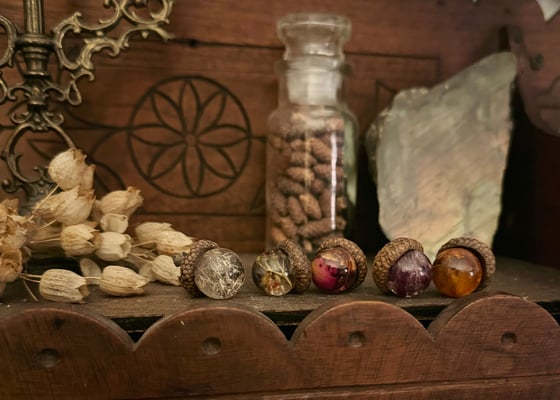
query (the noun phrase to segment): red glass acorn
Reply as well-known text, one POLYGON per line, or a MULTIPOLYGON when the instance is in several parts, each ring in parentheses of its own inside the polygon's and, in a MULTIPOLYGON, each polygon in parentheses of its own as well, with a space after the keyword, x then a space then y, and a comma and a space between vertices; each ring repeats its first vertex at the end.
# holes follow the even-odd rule
POLYGON ((367 273, 367 263, 366 256, 356 243, 344 238, 330 238, 321 242, 311 262, 312 279, 316 287, 320 290, 326 293, 341 293, 358 287, 364 280, 367 273))

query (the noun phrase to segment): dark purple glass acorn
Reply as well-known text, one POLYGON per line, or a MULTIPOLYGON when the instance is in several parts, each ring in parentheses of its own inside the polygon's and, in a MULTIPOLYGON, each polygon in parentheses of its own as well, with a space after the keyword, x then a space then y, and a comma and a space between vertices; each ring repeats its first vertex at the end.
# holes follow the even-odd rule
POLYGON ((385 245, 376 255, 373 262, 373 278, 376 285, 382 292, 387 294, 392 293, 400 297, 413 297, 425 291, 429 286, 432 280, 432 265, 430 261, 423 251, 423 247, 418 241, 408 238, 396 238, 385 245))

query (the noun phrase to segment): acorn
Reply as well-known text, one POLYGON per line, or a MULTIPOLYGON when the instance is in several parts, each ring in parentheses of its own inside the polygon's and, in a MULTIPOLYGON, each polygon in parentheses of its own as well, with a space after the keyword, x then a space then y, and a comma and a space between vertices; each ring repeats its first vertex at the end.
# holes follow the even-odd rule
POLYGON ((343 238, 328 238, 321 242, 311 261, 312 280, 316 287, 320 290, 327 293, 341 293, 356 288, 362 284, 367 274, 367 260, 365 255, 358 245, 350 240, 343 238))
POLYGON ((309 288, 311 281, 311 270, 309 260, 300 246, 289 240, 283 240, 274 248, 261 253, 255 260, 252 267, 252 275, 255 285, 265 292, 268 296, 280 296, 289 293, 302 293, 309 288))
POLYGON ((443 295, 450 297, 461 297, 486 287, 490 282, 495 271, 495 257, 491 249, 484 243, 474 238, 464 237, 452 238, 439 249, 434 262, 433 275, 433 280, 436 287, 443 295))
POLYGON ((423 251, 423 246, 417 241, 413 239, 404 237, 400 237, 392 240, 384 246, 376 255, 373 262, 373 278, 376 285, 383 293, 387 294, 392 293, 400 297, 413 297, 425 291, 430 285, 432 278, 432 265, 430 261, 423 251))
POLYGON ((181 284, 192 297, 199 297, 203 295, 215 299, 226 299, 235 295, 244 283, 245 276, 244 267, 240 258, 236 253, 229 249, 219 247, 215 242, 208 240, 197 240, 191 245, 188 253, 183 253, 180 268, 180 273, 179 280, 181 284))

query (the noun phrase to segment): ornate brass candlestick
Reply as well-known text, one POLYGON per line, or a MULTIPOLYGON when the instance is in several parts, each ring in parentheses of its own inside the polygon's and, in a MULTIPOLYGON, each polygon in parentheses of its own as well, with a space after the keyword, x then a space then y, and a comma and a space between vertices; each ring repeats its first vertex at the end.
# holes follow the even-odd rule
POLYGON ((111 56, 115 57, 128 47, 130 37, 136 33, 145 39, 151 33, 158 34, 165 42, 172 36, 160 27, 168 21, 174 0, 158 0, 159 10, 150 12, 148 17, 139 16, 134 10, 147 7, 150 0, 103 0, 104 7, 113 9, 113 13, 109 18, 100 20, 94 26, 83 22, 81 13, 77 12, 54 27, 50 36, 45 34, 44 23, 43 0, 22 0, 25 19, 24 32, 20 32, 15 24, 7 18, 0 15, 0 26, 6 34, 8 45, 3 54, 0 53, 0 104, 21 99, 15 94, 21 92, 27 109, 24 113, 11 112, 10 119, 16 126, 6 142, 1 157, 7 164, 13 179, 2 181, 2 187, 8 193, 13 193, 20 189, 24 190, 29 203, 33 204, 48 191, 53 184, 48 175, 45 167, 33 166, 38 175, 31 177, 25 176, 20 167, 21 154, 16 154, 16 145, 26 132, 56 132, 69 147, 74 147, 74 143, 62 127, 63 117, 59 112, 54 112, 49 105, 49 99, 74 105, 81 104, 82 98, 77 83, 79 79, 85 77, 90 81, 94 81, 94 66, 92 62, 92 55, 106 49, 111 56), (24 81, 10 85, 4 78, 1 69, 6 66, 13 67, 17 54, 23 58, 24 64, 20 70, 24 81), (71 58, 67 56, 62 44, 68 33, 83 36, 78 56, 71 58), (65 82, 54 82, 48 71, 49 57, 54 52, 60 69, 68 71, 69 77, 65 82), (133 26, 114 38, 109 36, 123 19, 133 26))

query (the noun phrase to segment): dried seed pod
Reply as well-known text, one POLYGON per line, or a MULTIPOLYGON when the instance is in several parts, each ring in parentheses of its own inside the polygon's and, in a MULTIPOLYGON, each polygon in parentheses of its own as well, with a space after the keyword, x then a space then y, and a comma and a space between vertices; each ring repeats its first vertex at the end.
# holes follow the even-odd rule
POLYGON ((12 282, 16 280, 19 276, 22 271, 23 267, 22 254, 20 249, 11 247, 5 247, 0 254, 0 282, 12 282))
POLYGON ((82 178, 79 184, 79 191, 81 195, 84 195, 93 188, 95 171, 96 168, 95 165, 90 165, 85 168, 82 175, 82 178))
POLYGON ((165 231, 161 232, 156 239, 156 248, 159 254, 172 255, 190 251, 190 248, 193 242, 193 238, 190 237, 181 232, 173 230, 174 231, 165 231))
POLYGON ((278 191, 275 191, 271 193, 270 203, 271 201, 271 207, 277 214, 281 216, 285 216, 288 214, 287 205, 287 199, 283 194, 278 191))
POLYGON ((318 237, 325 235, 333 231, 332 223, 330 218, 321 218, 323 219, 308 222, 298 228, 298 234, 305 238, 310 239, 318 237))
POLYGON ((37 207, 34 212, 46 218, 51 218, 65 225, 73 225, 84 222, 90 215, 95 199, 93 190, 87 191, 84 195, 80 194, 79 187, 77 186, 67 191, 63 191, 59 193, 52 195, 43 202, 37 203, 37 207))
POLYGON ((26 218, 18 215, 7 215, 3 225, 3 229, 4 233, 0 237, 0 252, 5 248, 20 248, 24 246, 27 241, 27 222, 26 218))
POLYGON ((171 256, 163 255, 158 255, 155 259, 151 261, 151 272, 155 279, 163 283, 172 285, 176 286, 180 286, 182 284, 179 282, 180 268, 176 266, 171 256))
POLYGON ((52 180, 63 190, 69 190, 75 188, 82 182, 87 166, 85 162, 86 156, 81 149, 70 148, 69 149, 55 156, 50 162, 48 168, 48 172, 52 180))
POLYGON ((290 162, 292 166, 303 167, 310 167, 314 166, 317 162, 315 158, 310 154, 305 152, 306 151, 295 151, 291 154, 290 158, 290 162))
POLYGON ((130 235, 113 232, 103 232, 99 234, 100 239, 98 248, 95 253, 96 256, 105 261, 116 261, 124 259, 130 252, 132 247, 130 235))
POLYGON ((79 263, 81 272, 85 279, 88 285, 99 285, 102 274, 101 268, 99 267, 97 263, 92 260, 88 258, 82 258, 79 263))
POLYGON ((144 288, 149 282, 150 280, 140 275, 128 268, 114 265, 110 265, 103 269, 100 285, 100 289, 105 293, 116 296, 127 296, 143 294, 144 292, 144 288))
POLYGON ((157 280, 152 272, 153 263, 149 262, 145 262, 139 269, 138 274, 144 277, 150 281, 150 282, 154 282, 157 280))
POLYGON ((288 205, 288 212, 293 222, 298 225, 305 223, 307 219, 306 215, 298 199, 294 197, 289 197, 287 205, 288 205))
POLYGON ((143 204, 143 198, 140 193, 140 190, 134 187, 129 187, 125 190, 119 190, 108 193, 95 205, 100 210, 102 214, 107 214, 111 213, 127 215, 129 217, 143 204))
POLYGON ((102 231, 108 232, 108 231, 120 233, 124 233, 128 227, 128 216, 123 214, 108 213, 102 216, 99 222, 100 227, 102 231))
POLYGON ((326 164, 320 163, 322 164, 318 164, 313 167, 313 171, 315 174, 315 176, 327 182, 331 182, 332 180, 332 167, 330 164, 326 164))
POLYGON ((68 257, 75 256, 82 256, 91 254, 97 250, 100 242, 99 233, 96 229, 84 224, 77 224, 68 226, 62 229, 60 237, 60 245, 68 257))
POLYGON ((311 138, 309 141, 311 151, 315 158, 320 162, 330 164, 330 162, 333 158, 332 149, 322 141, 316 138, 311 138))
POLYGON ((245 277, 244 268, 240 258, 236 253, 231 250, 219 247, 216 243, 208 240, 199 240, 193 243, 190 253, 184 255, 181 265, 181 272, 180 281, 183 286, 191 295, 196 296, 203 294, 211 298, 218 299, 226 299, 231 297, 236 294, 243 284, 245 277))
POLYGON ((256 259, 252 267, 252 275, 254 283, 267 294, 273 296, 280 296, 290 292, 297 293, 302 293, 309 287, 311 280, 311 273, 309 261, 303 252, 301 248, 291 241, 286 240, 281 242, 274 248, 260 254, 256 259))
POLYGON ((287 168, 285 172, 288 177, 297 182, 308 186, 315 180, 315 176, 312 170, 308 168, 302 167, 291 167, 287 168))
POLYGON ((376 255, 373 262, 373 279, 378 288, 384 293, 393 293, 398 296, 403 297, 411 297, 423 292, 427 289, 431 281, 432 275, 432 266, 429 260, 423 252, 423 246, 417 241, 413 239, 401 237, 392 240, 384 246, 376 255))
POLYGON ((310 218, 318 220, 322 217, 322 213, 320 205, 318 201, 311 193, 305 193, 299 196, 299 201, 304 211, 310 218))
POLYGON ((292 219, 288 217, 283 217, 278 219, 278 224, 286 237, 291 238, 295 237, 297 233, 297 227, 292 219))
POLYGON ((83 303, 89 294, 86 279, 71 271, 62 269, 50 269, 45 271, 41 277, 39 285, 39 291, 42 297, 48 300, 56 302, 73 303, 83 303))
POLYGON ((316 179, 311 183, 310 188, 310 190, 315 196, 319 196, 324 191, 325 187, 325 181, 320 179, 316 179))
POLYGON ((439 249, 434 262, 433 275, 434 284, 441 293, 449 297, 460 297, 481 289, 487 286, 490 282, 495 271, 495 257, 489 246, 475 238, 460 237, 451 239, 439 249))
POLYGON ((279 191, 283 194, 287 196, 296 196, 305 192, 305 187, 301 184, 292 180, 292 179, 283 176, 277 177, 276 185, 279 191))
POLYGON ((366 256, 357 244, 347 239, 334 237, 324 240, 320 245, 311 262, 312 279, 315 285, 322 291, 329 293, 341 293, 355 288, 362 284, 367 274, 367 263, 366 256))
POLYGON ((284 231, 278 227, 274 226, 270 229, 270 238, 272 242, 276 244, 281 242, 282 241, 287 239, 286 235, 282 232, 284 231))
POLYGON ((174 231, 170 223, 162 222, 145 222, 140 224, 135 228, 135 232, 137 240, 141 245, 143 247, 152 248, 156 246, 157 240, 161 232, 168 231, 174 231))

